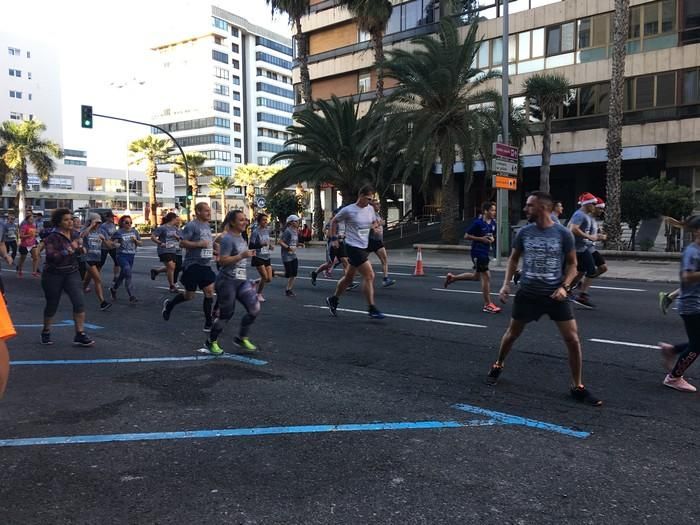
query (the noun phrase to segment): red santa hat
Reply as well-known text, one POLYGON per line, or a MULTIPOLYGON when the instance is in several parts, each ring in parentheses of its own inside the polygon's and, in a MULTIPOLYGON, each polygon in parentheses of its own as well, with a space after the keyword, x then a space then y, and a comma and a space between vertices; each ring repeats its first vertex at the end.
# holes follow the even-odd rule
POLYGON ((597 208, 604 209, 606 205, 605 204, 605 203, 602 198, 596 197, 596 201, 595 206, 597 208))
POLYGON ((597 200, 597 196, 596 198, 593 194, 587 192, 583 192, 579 197, 578 200, 578 204, 582 206, 584 205, 591 204, 596 204, 597 200))

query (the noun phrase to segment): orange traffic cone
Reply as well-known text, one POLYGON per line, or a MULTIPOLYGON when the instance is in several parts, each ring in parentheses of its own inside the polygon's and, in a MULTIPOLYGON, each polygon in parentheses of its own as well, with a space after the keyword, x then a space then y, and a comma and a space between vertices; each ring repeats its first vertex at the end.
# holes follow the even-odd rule
POLYGON ((423 264, 422 257, 422 252, 420 247, 418 248, 417 249, 417 254, 416 263, 413 276, 424 276, 423 264))

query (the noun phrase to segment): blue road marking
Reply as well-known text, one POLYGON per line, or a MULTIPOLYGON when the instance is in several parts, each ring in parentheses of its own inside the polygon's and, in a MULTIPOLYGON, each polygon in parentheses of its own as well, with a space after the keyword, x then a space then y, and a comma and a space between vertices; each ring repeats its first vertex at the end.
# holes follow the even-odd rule
POLYGON ((470 405, 464 404, 457 404, 452 407, 469 413, 487 416, 505 425, 516 425, 523 426, 545 430, 581 439, 587 438, 591 435, 589 432, 579 431, 569 428, 553 424, 525 418, 509 414, 493 411, 470 405))
POLYGON ((263 366, 269 363, 267 361, 241 356, 234 354, 227 354, 220 356, 196 356, 174 357, 133 358, 82 359, 58 360, 33 360, 11 361, 11 366, 63 365, 103 364, 117 363, 142 363, 157 362, 180 361, 200 361, 220 359, 234 360, 258 366, 263 366))
MULTIPOLYGON (((52 328, 63 327, 74 327, 74 320, 64 320, 57 323, 52 324, 52 328)), ((43 324, 15 324, 14 326, 17 328, 43 328, 43 324)), ((85 323, 84 327, 91 330, 100 330, 104 328, 104 327, 95 324, 85 323)))
POLYGON ((98 443, 187 439, 198 439, 232 437, 240 437, 287 434, 312 433, 387 431, 476 427, 498 425, 503 423, 496 420, 474 420, 465 422, 447 421, 387 422, 380 422, 365 424, 320 425, 275 427, 240 428, 226 429, 123 434, 85 435, 33 438, 21 438, 0 440, 0 448, 7 447, 98 443))

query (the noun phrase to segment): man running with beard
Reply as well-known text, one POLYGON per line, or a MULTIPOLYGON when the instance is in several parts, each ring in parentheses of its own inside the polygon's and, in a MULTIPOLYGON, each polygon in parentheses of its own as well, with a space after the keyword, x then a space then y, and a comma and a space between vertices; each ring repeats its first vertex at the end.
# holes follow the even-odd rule
POLYGON ((337 310, 340 296, 345 292, 353 281, 355 274, 359 272, 363 278, 362 289, 368 304, 368 315, 374 319, 384 319, 384 314, 377 309, 374 303, 374 272, 368 260, 368 246, 370 229, 378 227, 374 209, 369 205, 375 190, 369 186, 364 186, 360 191, 356 202, 341 209, 331 222, 330 233, 333 246, 338 247, 338 238, 336 234, 339 223, 343 223, 345 227, 345 241, 349 264, 348 268, 344 276, 338 281, 334 295, 326 298, 326 302, 333 316, 337 316, 337 310))
MULTIPOLYGON (((598 239, 597 235, 590 234, 593 229, 593 215, 597 199, 592 193, 583 193, 578 199, 580 207, 572 216, 568 224, 569 230, 573 233, 575 240, 575 246, 577 261, 577 267, 578 273, 572 284, 573 288, 585 277, 591 278, 596 276, 597 271, 590 247, 598 239)), ((586 308, 591 309, 596 306, 591 302, 587 293, 583 291, 572 298, 575 303, 586 308)))
POLYGON ((214 286, 216 276, 210 266, 213 255, 213 239, 210 225, 211 209, 207 203, 200 202, 195 207, 195 219, 188 223, 182 231, 180 245, 187 250, 183 262, 183 272, 180 280, 186 291, 178 293, 172 300, 166 299, 163 304, 162 315, 165 321, 169 320, 174 307, 194 298, 197 288, 201 289, 204 294, 203 309, 205 317, 204 332, 210 332, 212 325, 212 313, 214 286))
POLYGON ((582 351, 572 307, 567 300, 567 294, 576 272, 576 256, 573 235, 565 228, 551 220, 552 200, 549 194, 542 192, 533 192, 527 199, 525 210, 528 219, 535 222, 523 227, 517 234, 500 293, 500 300, 505 303, 510 295, 510 280, 522 256, 523 261, 520 288, 515 297, 510 324, 502 338, 498 358, 489 372, 487 382, 495 385, 503 370, 505 359, 529 322, 536 321, 545 313, 556 323, 567 347, 572 380, 570 392, 574 399, 596 406, 602 405, 602 401, 594 397, 582 384, 582 351))
POLYGON ((234 341, 236 345, 248 351, 256 351, 256 346, 248 339, 248 333, 250 329, 260 311, 260 305, 254 285, 247 277, 247 260, 255 255, 255 249, 248 249, 248 242, 241 236, 247 225, 246 218, 243 212, 239 210, 235 210, 228 213, 224 221, 227 233, 221 236, 218 261, 221 267, 216 280, 216 290, 219 307, 219 315, 213 325, 209 337, 205 343, 205 347, 214 355, 222 354, 223 350, 218 343, 218 338, 234 314, 236 300, 240 302, 246 309, 246 313, 242 319, 238 337, 234 341))
POLYGON ((370 231, 368 247, 368 252, 372 252, 376 254, 382 265, 383 278, 382 285, 384 287, 393 286, 396 280, 389 278, 388 261, 388 257, 386 249, 383 242, 383 227, 385 222, 379 213, 380 207, 380 201, 377 199, 373 199, 371 203, 372 206, 375 211, 375 218, 378 224, 378 228, 370 231))

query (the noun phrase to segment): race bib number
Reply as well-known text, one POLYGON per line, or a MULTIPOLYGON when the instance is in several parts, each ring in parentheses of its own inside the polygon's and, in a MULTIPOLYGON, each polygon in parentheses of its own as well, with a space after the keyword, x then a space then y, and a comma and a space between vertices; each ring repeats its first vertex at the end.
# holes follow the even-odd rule
POLYGON ((244 266, 243 268, 236 268, 234 272, 234 275, 235 279, 240 280, 246 280, 247 278, 247 270, 244 266))
POLYGON ((203 258, 212 258, 213 256, 213 249, 211 248, 202 248, 201 251, 200 257, 203 258))
POLYGON ((370 229, 368 228, 364 228, 362 229, 358 229, 358 233, 359 237, 363 240, 367 240, 369 236, 370 229))
POLYGON ((167 239, 165 243, 165 248, 168 249, 174 249, 178 247, 179 245, 178 241, 175 239, 167 239))
POLYGON ((269 247, 267 246, 263 246, 258 250, 258 254, 261 255, 267 255, 271 252, 269 252, 269 247))

